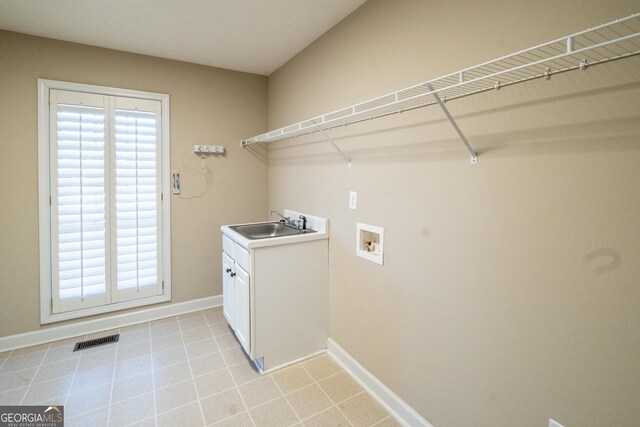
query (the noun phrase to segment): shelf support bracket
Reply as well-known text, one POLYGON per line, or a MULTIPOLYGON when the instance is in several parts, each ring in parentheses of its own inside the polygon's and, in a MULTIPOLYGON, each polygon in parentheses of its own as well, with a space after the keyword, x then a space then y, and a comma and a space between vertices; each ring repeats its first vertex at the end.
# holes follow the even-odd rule
POLYGON ((470 164, 477 164, 478 161, 477 154, 473 149, 464 135, 442 100, 439 95, 431 84, 427 82, 426 86, 431 90, 434 97, 455 130, 464 144, 471 155, 470 164))
POLYGON ((323 129, 318 125, 316 125, 318 129, 323 135, 327 141, 331 143, 334 148, 343 158, 349 167, 353 166, 352 165, 351 160, 336 144, 331 137, 327 134, 325 130, 323 129))

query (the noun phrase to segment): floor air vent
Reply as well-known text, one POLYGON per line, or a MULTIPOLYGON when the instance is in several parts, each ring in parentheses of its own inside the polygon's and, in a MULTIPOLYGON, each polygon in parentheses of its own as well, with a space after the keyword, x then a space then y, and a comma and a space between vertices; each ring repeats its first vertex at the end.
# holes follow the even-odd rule
POLYGON ((119 342, 119 333, 114 335, 109 336, 76 343, 73 352, 77 351, 95 347, 112 343, 119 342))

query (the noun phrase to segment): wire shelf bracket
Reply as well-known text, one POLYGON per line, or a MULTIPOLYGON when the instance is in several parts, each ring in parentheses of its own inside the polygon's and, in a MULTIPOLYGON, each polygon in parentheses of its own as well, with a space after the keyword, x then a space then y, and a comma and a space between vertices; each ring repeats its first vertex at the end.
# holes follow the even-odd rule
POLYGON ((477 164, 478 160, 477 153, 473 149, 465 136, 450 113, 448 109, 438 94, 430 83, 427 83, 427 87, 433 92, 433 96, 447 117, 456 132, 471 155, 470 164, 477 164))
POLYGON ((584 70, 591 66, 640 55, 640 12, 628 16, 514 53, 397 91, 319 116, 258 135, 241 141, 241 147, 260 142, 272 143, 320 131, 350 166, 351 160, 327 134, 325 130, 438 104, 471 154, 471 164, 477 163, 477 155, 444 104, 449 101, 541 78, 548 80, 555 74, 578 70, 584 70))

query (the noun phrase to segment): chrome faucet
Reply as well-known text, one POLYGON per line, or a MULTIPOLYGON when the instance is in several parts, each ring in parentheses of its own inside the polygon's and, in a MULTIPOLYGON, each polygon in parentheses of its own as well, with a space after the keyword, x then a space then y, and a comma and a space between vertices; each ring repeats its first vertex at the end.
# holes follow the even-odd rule
POLYGON ((272 210, 271 212, 270 210, 270 215, 275 213, 276 214, 282 218, 281 222, 282 222, 286 225, 293 226, 291 227, 297 228, 297 226, 294 221, 293 221, 288 217, 286 217, 279 213, 278 211, 272 210))
POLYGON ((269 214, 275 214, 281 217, 282 219, 280 222, 288 226, 301 230, 306 231, 307 227, 307 219, 304 215, 300 215, 298 220, 292 219, 284 216, 277 211, 273 210, 269 214))

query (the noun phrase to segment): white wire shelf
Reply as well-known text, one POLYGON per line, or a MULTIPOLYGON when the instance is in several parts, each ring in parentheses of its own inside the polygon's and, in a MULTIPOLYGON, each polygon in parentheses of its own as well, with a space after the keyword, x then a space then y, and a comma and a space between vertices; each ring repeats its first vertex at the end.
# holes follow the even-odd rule
POLYGON ((540 78, 548 78, 552 75, 569 71, 584 69, 591 66, 640 54, 640 12, 632 15, 583 31, 468 68, 385 95, 246 139, 241 142, 242 147, 259 142, 270 143, 312 133, 423 107, 438 104, 438 97, 444 102, 511 85, 540 78))

